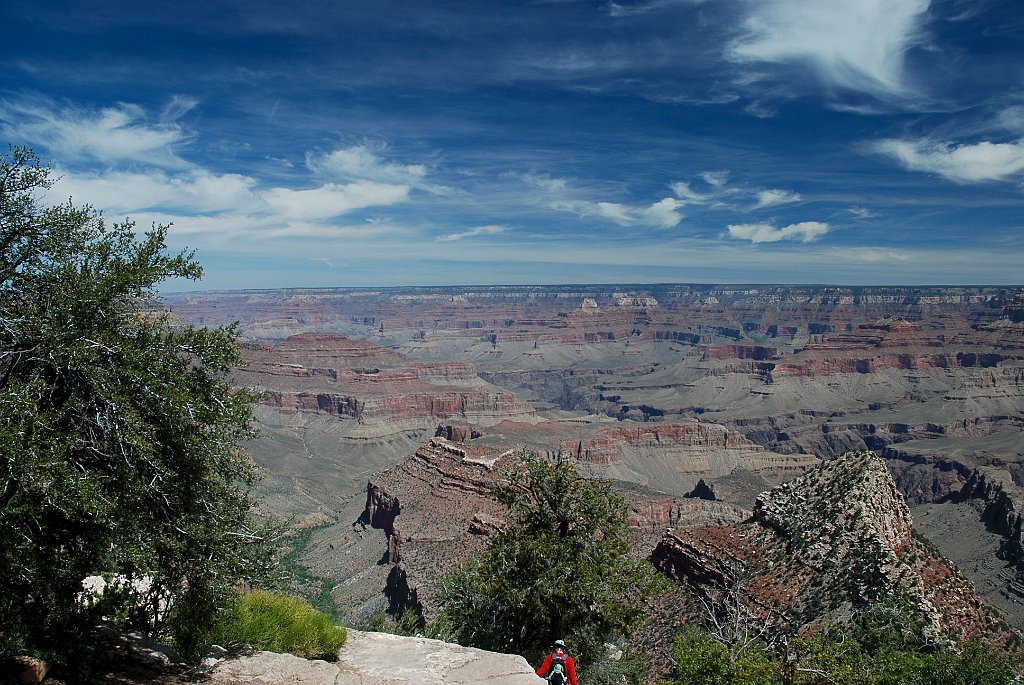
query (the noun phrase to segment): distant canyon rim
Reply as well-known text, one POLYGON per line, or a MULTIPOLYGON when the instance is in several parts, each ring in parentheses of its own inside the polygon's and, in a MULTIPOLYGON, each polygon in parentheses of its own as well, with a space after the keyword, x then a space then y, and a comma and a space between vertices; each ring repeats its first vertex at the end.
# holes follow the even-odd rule
POLYGON ((430 576, 441 558, 461 559, 482 549, 491 517, 499 516, 472 492, 482 476, 472 474, 517 449, 571 455, 584 473, 611 479, 631 504, 631 525, 649 554, 667 527, 729 524, 749 517, 758 494, 845 452, 868 449, 880 455, 910 508, 914 529, 954 562, 1011 625, 1024 629, 1024 549, 1021 545, 1024 460, 1024 287, 841 287, 835 286, 572 285, 360 289, 340 288, 184 293, 165 296, 179 319, 199 326, 240 322, 245 358, 235 382, 264 392, 256 416, 261 435, 247 446, 268 475, 262 489, 266 508, 315 529, 301 562, 335 583, 333 597, 347 619, 356 624, 380 608, 430 603, 430 576), (473 506, 474 535, 455 530, 452 521, 458 507, 473 506), (443 460, 444 450, 462 450, 461 467, 443 460))

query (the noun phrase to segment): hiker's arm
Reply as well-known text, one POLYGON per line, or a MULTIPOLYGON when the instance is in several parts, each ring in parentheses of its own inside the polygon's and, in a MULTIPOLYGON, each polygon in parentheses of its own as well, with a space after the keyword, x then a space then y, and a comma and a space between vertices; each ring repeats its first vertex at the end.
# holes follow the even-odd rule
POLYGON ((540 668, 536 669, 536 674, 540 676, 545 676, 551 667, 552 659, 550 655, 548 655, 543 663, 540 668))

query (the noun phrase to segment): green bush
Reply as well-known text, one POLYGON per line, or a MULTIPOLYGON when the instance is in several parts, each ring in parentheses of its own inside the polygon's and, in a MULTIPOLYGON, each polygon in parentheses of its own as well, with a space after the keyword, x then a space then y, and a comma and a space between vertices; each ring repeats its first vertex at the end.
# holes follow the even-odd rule
POLYGON ((696 629, 691 629, 677 637, 673 648, 674 670, 674 685, 773 685, 778 682, 778 670, 772 656, 760 645, 753 645, 748 649, 733 651, 707 633, 696 629))
MULTIPOLYGON (((833 626, 824 632, 791 639, 786 650, 795 661, 786 662, 787 655, 766 650, 762 644, 742 653, 730 653, 730 648, 699 628, 691 628, 676 638, 673 651, 674 667, 672 685, 779 685, 784 682, 804 685, 1008 685, 1014 682, 1020 663, 1019 655, 1003 653, 977 640, 956 646, 948 645, 937 647, 923 639, 900 642, 898 623, 889 624, 883 619, 894 607, 890 605, 872 607, 856 626, 833 626), (882 633, 894 638, 890 643, 877 640, 882 633)), ((898 610, 890 614, 899 621, 905 621, 898 610)), ((904 637, 911 636, 914 630, 904 631, 904 637)))
POLYGON ((305 600, 270 592, 255 591, 240 596, 235 604, 224 612, 214 629, 213 641, 222 644, 248 644, 256 649, 293 654, 306 658, 321 658, 334 660, 348 637, 344 627, 334 624, 329 616, 316 610, 305 600))

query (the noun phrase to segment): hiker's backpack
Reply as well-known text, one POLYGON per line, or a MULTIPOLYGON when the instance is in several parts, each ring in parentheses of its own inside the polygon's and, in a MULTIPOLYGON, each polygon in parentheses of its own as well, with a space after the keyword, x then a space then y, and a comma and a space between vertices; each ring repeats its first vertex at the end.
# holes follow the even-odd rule
POLYGON ((547 677, 548 682, 554 685, 563 685, 567 682, 568 678, 566 671, 566 662, 569 654, 563 652, 562 657, 555 654, 551 655, 552 662, 551 669, 547 677))

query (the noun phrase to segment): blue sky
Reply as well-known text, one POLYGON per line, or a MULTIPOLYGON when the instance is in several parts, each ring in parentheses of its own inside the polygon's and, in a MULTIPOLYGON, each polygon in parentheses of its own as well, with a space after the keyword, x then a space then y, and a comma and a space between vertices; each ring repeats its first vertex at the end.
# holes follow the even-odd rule
POLYGON ((112 222, 131 216, 140 228, 171 221, 170 246, 195 248, 207 274, 197 286, 180 282, 173 289, 470 284, 657 282, 895 284, 1024 284, 1024 11, 1019 0, 829 0, 439 1, 347 0, 291 3, 223 0, 157 2, 4 0, 0 7, 0 128, 4 142, 29 145, 62 176, 48 198, 93 204, 112 222))

